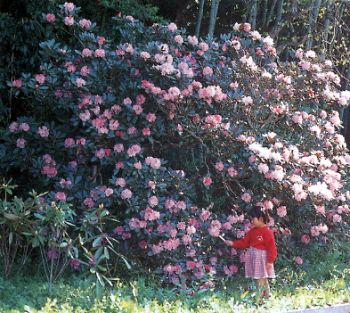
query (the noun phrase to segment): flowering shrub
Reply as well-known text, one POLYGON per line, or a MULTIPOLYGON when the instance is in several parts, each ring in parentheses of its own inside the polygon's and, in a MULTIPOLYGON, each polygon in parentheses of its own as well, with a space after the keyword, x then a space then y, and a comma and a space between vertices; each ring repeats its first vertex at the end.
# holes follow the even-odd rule
POLYGON ((272 214, 270 225, 275 231, 280 252, 292 262, 302 264, 302 246, 312 243, 323 244, 331 241, 332 236, 342 231, 348 221, 350 192, 346 190, 345 177, 350 158, 340 131, 341 125, 339 110, 349 103, 350 91, 339 91, 339 76, 333 73, 331 61, 321 62, 313 51, 298 50, 290 63, 280 65, 271 37, 263 37, 248 24, 235 24, 233 33, 222 35, 218 41, 209 43, 188 35, 173 24, 147 27, 130 16, 114 18, 114 33, 107 39, 94 32, 94 23, 78 16, 78 10, 73 3, 64 3, 58 12, 45 14, 43 22, 71 34, 67 42, 51 40, 41 43, 43 62, 37 74, 24 74, 8 84, 17 95, 33 98, 31 116, 24 116, 9 125, 3 148, 10 152, 1 166, 9 168, 20 168, 35 180, 36 187, 50 190, 48 200, 73 203, 76 213, 75 222, 78 228, 88 212, 101 205, 122 223, 109 223, 104 235, 94 242, 94 248, 103 247, 111 236, 123 244, 115 246, 160 273, 176 285, 189 286, 195 280, 203 281, 216 275, 232 276, 238 271, 243 255, 238 251, 226 247, 217 237, 241 238, 250 226, 243 215, 253 205, 259 205, 272 214))

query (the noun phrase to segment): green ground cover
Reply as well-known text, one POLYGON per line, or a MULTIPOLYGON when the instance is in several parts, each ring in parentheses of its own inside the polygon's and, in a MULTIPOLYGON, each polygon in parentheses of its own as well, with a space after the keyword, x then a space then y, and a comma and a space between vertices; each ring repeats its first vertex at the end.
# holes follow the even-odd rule
POLYGON ((0 279, 0 312, 8 313, 27 312, 43 312, 47 313, 60 312, 118 312, 139 313, 148 312, 157 313, 186 312, 217 313, 232 312, 281 312, 291 309, 303 308, 350 302, 350 276, 349 265, 347 261, 350 244, 346 243, 326 253, 322 250, 310 251, 314 257, 314 264, 305 264, 300 268, 284 267, 281 260, 277 265, 278 278, 272 284, 272 297, 262 305, 256 305, 255 293, 252 282, 243 278, 236 278, 218 282, 215 288, 208 290, 200 290, 191 294, 160 286, 157 278, 147 275, 140 275, 136 278, 125 280, 116 280, 113 288, 104 291, 102 297, 96 297, 94 282, 87 278, 77 275, 62 278, 55 284, 49 296, 48 285, 40 275, 18 274, 8 280, 0 279))

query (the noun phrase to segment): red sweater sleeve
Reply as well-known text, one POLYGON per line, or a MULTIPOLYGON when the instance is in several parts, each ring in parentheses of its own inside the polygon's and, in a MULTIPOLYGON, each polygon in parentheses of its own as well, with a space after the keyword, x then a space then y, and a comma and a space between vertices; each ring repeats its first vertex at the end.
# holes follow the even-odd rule
POLYGON ((245 249, 249 247, 250 245, 250 235, 251 231, 249 231, 244 238, 237 240, 232 241, 232 247, 240 249, 245 249))
POLYGON ((274 235, 272 230, 268 229, 267 233, 266 231, 266 236, 265 241, 266 239, 267 257, 267 262, 269 263, 273 263, 275 260, 277 256, 277 250, 274 235))

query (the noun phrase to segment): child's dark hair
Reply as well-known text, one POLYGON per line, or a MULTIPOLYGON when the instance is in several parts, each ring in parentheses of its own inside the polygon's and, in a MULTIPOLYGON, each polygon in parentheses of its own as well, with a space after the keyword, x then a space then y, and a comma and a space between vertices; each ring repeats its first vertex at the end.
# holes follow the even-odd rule
POLYGON ((258 206, 257 206, 252 207, 248 212, 248 217, 251 219, 256 218, 254 217, 258 218, 262 217, 265 224, 269 223, 270 219, 268 212, 262 208, 258 206))

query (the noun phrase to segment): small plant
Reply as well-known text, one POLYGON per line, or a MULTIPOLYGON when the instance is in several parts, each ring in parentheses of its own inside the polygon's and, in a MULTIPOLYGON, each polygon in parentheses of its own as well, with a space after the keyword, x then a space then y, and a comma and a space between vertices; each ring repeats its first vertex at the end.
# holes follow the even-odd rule
POLYGON ((22 199, 15 196, 13 196, 13 191, 17 186, 11 184, 12 179, 7 182, 4 181, 0 186, 0 190, 3 194, 3 198, 0 201, 0 255, 2 260, 4 276, 7 278, 10 274, 13 266, 16 262, 23 266, 26 262, 32 248, 30 237, 28 237, 32 230, 34 224, 33 215, 34 211, 38 208, 38 198, 43 195, 38 195, 34 192, 30 193, 30 197, 23 201, 22 199))
POLYGON ((57 278, 61 276, 68 265, 70 260, 73 259, 74 243, 70 235, 70 230, 73 226, 74 213, 71 209, 71 205, 65 202, 54 202, 54 201, 49 204, 43 204, 38 211, 33 214, 36 219, 35 226, 32 233, 33 234, 32 243, 33 247, 39 247, 44 272, 49 284, 49 293, 52 289, 52 285, 57 278))

